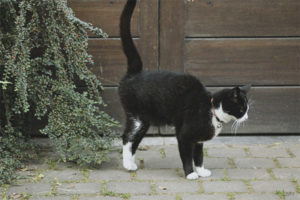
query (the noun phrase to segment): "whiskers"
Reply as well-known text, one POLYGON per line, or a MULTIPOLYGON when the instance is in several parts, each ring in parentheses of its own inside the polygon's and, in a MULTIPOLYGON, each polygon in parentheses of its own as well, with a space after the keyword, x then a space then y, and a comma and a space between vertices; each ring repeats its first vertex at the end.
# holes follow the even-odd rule
MULTIPOLYGON (((245 123, 243 122, 246 122, 246 118, 242 117, 243 118, 236 119, 233 123, 231 127, 231 132, 235 134, 236 136, 238 128, 242 125, 244 126, 245 123)), ((251 107, 251 111, 253 109, 254 101, 251 99, 249 99, 248 104, 248 108, 247 113, 250 109, 251 107)), ((247 114, 246 112, 245 115, 247 114)))
POLYGON ((236 136, 237 132, 238 129, 244 121, 242 121, 239 119, 238 119, 234 121, 231 127, 231 132, 235 134, 236 136))

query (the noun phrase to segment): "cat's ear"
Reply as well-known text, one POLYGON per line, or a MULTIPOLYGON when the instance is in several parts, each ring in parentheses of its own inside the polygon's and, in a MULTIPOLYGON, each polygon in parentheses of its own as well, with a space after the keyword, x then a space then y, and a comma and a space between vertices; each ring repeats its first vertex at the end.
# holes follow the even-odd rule
POLYGON ((253 85, 250 84, 240 87, 240 90, 246 93, 247 94, 250 90, 252 86, 253 85))

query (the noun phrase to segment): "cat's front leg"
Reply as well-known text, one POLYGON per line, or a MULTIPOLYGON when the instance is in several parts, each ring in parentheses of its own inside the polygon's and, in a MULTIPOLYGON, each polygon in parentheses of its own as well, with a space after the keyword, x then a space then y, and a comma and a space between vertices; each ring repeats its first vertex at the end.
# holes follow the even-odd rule
POLYGON ((203 143, 196 143, 194 147, 194 152, 193 157, 194 155, 194 162, 197 174, 201 177, 206 177, 211 176, 211 171, 207 169, 204 168, 203 161, 203 143))
POLYGON ((191 180, 199 178, 197 173, 193 171, 193 144, 189 142, 184 141, 180 140, 182 141, 178 141, 179 150, 181 159, 183 164, 183 168, 185 175, 186 178, 191 180))
POLYGON ((137 166, 135 163, 135 156, 132 152, 132 142, 129 142, 125 145, 123 145, 123 167, 128 170, 130 171, 134 171, 137 170, 138 167, 137 166))

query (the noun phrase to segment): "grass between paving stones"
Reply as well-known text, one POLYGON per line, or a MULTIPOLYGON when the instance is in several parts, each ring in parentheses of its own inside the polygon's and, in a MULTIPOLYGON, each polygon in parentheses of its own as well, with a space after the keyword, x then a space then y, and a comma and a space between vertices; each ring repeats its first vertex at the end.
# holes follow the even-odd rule
POLYGON ((291 158, 295 158, 296 157, 289 148, 286 148, 287 153, 288 153, 291 158))
POLYGON ((155 195, 159 193, 156 191, 156 185, 152 180, 150 183, 151 192, 154 196, 155 195))
POLYGON ((277 158, 273 158, 273 162, 275 163, 276 168, 282 168, 277 158))
POLYGON ((176 173, 177 173, 179 177, 184 178, 185 178, 184 175, 184 173, 182 169, 178 168, 176 168, 176 173))
POLYGON ((236 193, 228 193, 226 194, 229 199, 230 200, 235 200, 236 193))
POLYGON ((165 149, 164 148, 160 148, 159 151, 161 155, 161 156, 163 159, 167 157, 166 156, 165 149))
POLYGON ((237 168, 237 167, 233 159, 231 158, 227 158, 229 165, 233 168, 237 168))
POLYGON ((221 181, 231 181, 231 180, 226 169, 223 169, 224 178, 221 179, 221 181))
POLYGON ((145 163, 143 158, 139 158, 137 159, 139 163, 139 169, 144 169, 145 167, 145 163))
POLYGON ((249 148, 243 148, 244 151, 246 155, 246 157, 250 158, 251 156, 252 158, 251 152, 250 154, 249 148))
POLYGON ((278 180, 278 177, 277 179, 273 172, 271 168, 269 168, 265 170, 267 170, 267 172, 273 180, 278 180))
POLYGON ((108 191, 107 188, 107 181, 102 181, 101 193, 103 196, 114 197, 119 197, 124 199, 125 200, 129 199, 131 196, 130 194, 126 193, 116 193, 112 191, 108 191))
POLYGON ((56 195, 57 193, 57 187, 61 185, 62 185, 56 177, 53 179, 55 180, 51 191, 49 195, 56 195))
POLYGON ((291 180, 296 189, 296 192, 299 193, 300 193, 300 185, 298 183, 297 179, 293 179, 291 180))
POLYGON ((24 193, 19 193, 21 194, 13 194, 9 197, 8 198, 8 199, 5 197, 4 196, 4 200, 6 199, 9 200, 13 199, 24 200, 29 200, 32 195, 24 193))
POLYGON ((250 192, 251 193, 255 192, 254 191, 254 190, 251 185, 250 182, 250 180, 241 180, 246 186, 250 192))
POLYGON ((181 194, 176 194, 175 199, 178 200, 182 200, 182 198, 181 194))
POLYGON ((81 169, 78 171, 80 171, 84 178, 84 182, 90 182, 89 175, 90 177, 90 170, 86 169, 81 169))
POLYGON ((225 177, 220 180, 226 182, 228 182, 232 180, 228 177, 225 177))
POLYGON ((56 170, 58 169, 58 164, 56 160, 52 159, 47 159, 46 161, 46 165, 47 164, 49 169, 56 170))
POLYGON ((137 179, 136 180, 137 175, 136 171, 131 171, 130 173, 130 177, 132 181, 136 181, 137 179))
POLYGON ((203 184, 203 180, 199 179, 198 181, 199 185, 199 192, 197 193, 202 194, 205 192, 204 189, 203 185, 201 184, 203 184))
POLYGON ((72 200, 79 200, 80 196, 79 198, 79 195, 73 195, 72 198, 72 200))
POLYGON ((287 193, 283 190, 280 191, 278 190, 274 193, 279 196, 281 200, 285 200, 286 194, 287 193))

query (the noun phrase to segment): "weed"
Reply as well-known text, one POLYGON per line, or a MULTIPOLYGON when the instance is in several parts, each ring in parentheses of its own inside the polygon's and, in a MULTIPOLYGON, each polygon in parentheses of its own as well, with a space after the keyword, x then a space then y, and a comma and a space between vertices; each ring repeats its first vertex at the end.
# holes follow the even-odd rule
POLYGON ((284 200, 286 196, 286 192, 283 190, 279 191, 281 190, 276 190, 275 194, 279 196, 281 200, 284 200))

